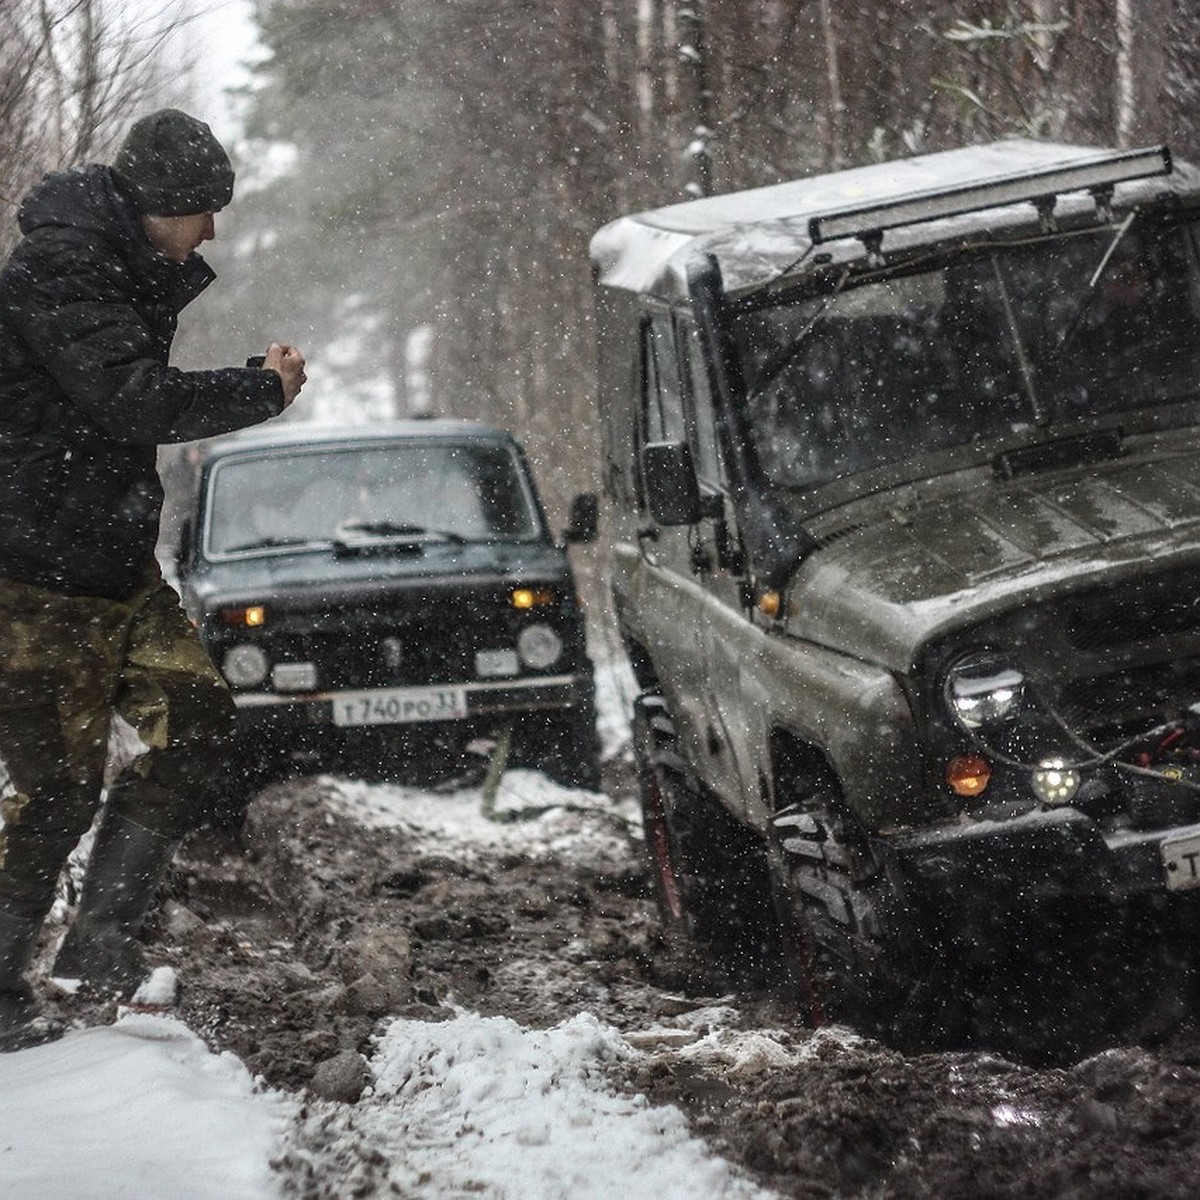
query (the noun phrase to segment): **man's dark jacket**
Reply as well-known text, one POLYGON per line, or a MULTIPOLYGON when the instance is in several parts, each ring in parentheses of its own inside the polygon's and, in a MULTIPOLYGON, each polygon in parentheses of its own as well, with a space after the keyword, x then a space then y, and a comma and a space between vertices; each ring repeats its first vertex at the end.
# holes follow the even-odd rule
POLYGON ((156 446, 212 436, 263 421, 283 409, 282 381, 275 371, 240 368, 186 372, 167 366, 178 313, 214 279, 212 271, 196 253, 179 265, 157 253, 144 234, 138 216, 105 165, 48 175, 26 198, 18 218, 24 236, 0 274, 0 576, 72 594, 123 598, 132 595, 152 573, 163 493, 156 468, 156 446))

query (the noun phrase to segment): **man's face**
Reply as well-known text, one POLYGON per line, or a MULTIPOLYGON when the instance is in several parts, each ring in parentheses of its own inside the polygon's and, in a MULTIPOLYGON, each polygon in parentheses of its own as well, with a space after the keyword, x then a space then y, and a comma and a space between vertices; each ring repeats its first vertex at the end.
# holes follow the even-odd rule
POLYGON ((215 238, 214 214, 209 212, 179 216, 141 216, 141 222, 147 237, 156 250, 171 261, 182 263, 203 242, 215 238))

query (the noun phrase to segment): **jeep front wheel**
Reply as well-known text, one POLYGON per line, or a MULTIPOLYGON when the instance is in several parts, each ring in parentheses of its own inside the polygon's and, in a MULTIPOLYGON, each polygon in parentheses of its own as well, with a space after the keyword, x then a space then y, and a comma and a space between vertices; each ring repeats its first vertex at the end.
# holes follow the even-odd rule
POLYGON ((865 837, 856 835, 843 821, 826 813, 792 811, 779 814, 774 824, 781 852, 777 859, 783 873, 781 896, 791 918, 790 956, 793 973, 803 989, 814 1025, 832 1021, 846 1024, 903 1049, 932 1049, 956 1044, 963 1035, 963 1010, 950 958, 936 942, 874 856, 865 837))

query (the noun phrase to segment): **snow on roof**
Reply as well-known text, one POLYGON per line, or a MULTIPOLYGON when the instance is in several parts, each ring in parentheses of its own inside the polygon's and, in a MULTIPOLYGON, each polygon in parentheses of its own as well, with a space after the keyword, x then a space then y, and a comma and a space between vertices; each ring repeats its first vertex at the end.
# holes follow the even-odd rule
MULTIPOLYGON (((719 259, 727 291, 735 291, 761 285, 794 268, 813 246, 809 226, 813 218, 910 196, 951 192, 993 184, 1018 174, 1075 166, 1123 152, 1094 147, 1015 139, 895 160, 682 203, 619 218, 596 232, 590 248, 600 284, 674 300, 686 298, 686 264, 696 253, 713 253, 719 259)), ((1194 169, 1177 162, 1172 174, 1145 181, 1117 185, 1117 196, 1148 193, 1154 198, 1185 194, 1200 200, 1200 177, 1194 169)), ((1030 209, 1024 204, 1012 220, 1028 221, 1030 209)))

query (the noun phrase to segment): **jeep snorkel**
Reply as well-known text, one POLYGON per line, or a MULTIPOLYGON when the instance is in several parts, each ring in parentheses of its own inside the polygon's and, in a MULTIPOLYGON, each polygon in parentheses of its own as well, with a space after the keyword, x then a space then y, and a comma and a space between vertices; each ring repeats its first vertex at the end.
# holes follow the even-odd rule
POLYGON ((779 503, 753 448, 746 403, 745 382, 729 328, 720 264, 713 254, 697 255, 687 266, 687 284, 699 336, 712 370, 718 439, 732 478, 732 499, 749 555, 759 582, 772 591, 782 589, 792 573, 817 544, 812 535, 779 503))

